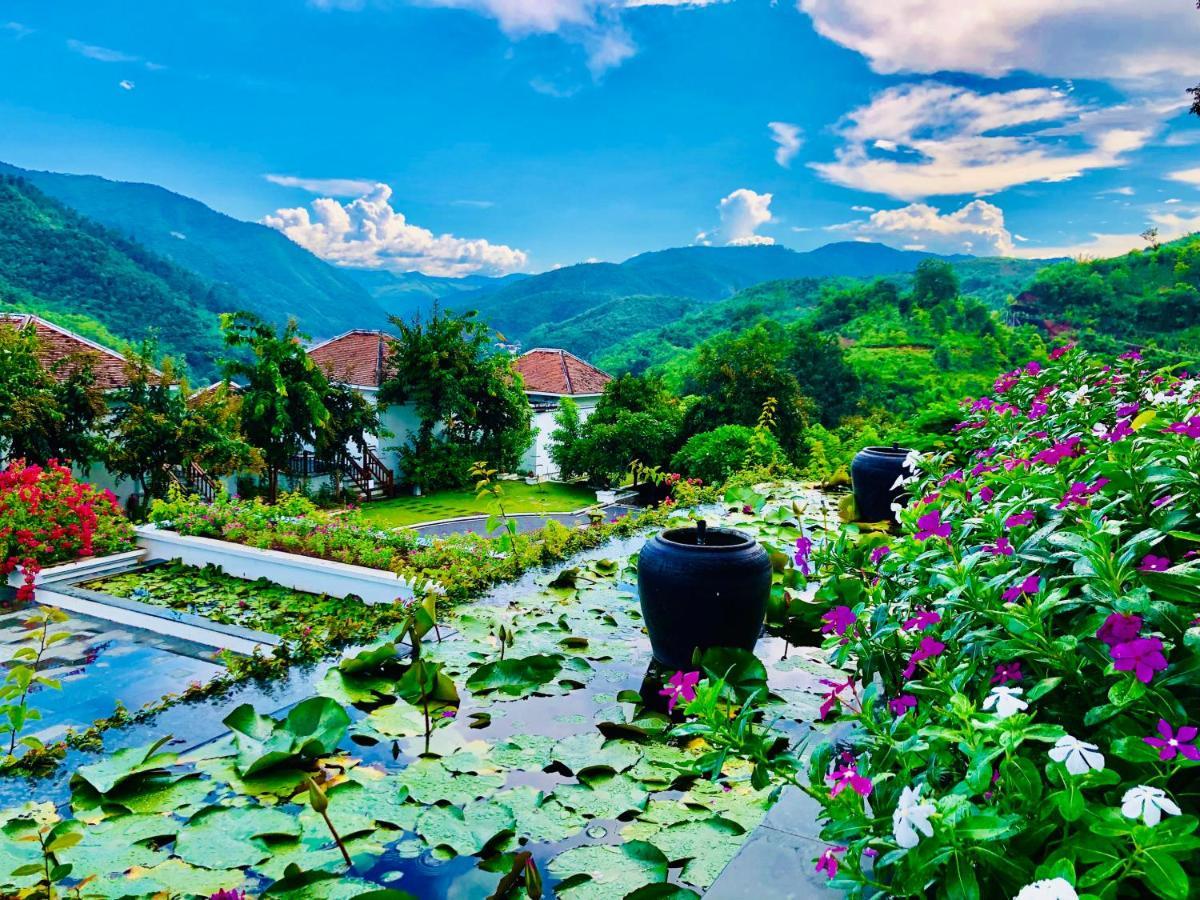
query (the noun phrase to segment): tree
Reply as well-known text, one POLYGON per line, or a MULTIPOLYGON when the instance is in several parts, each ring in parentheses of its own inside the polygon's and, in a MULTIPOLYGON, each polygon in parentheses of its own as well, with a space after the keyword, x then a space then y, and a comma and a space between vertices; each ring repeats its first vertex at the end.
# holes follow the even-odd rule
POLYGON ((585 475, 587 471, 582 454, 584 442, 583 425, 577 403, 571 397, 564 397, 554 415, 555 428, 550 435, 549 454, 559 471, 560 477, 569 479, 585 475))
POLYGON ((402 451, 408 479, 425 488, 458 487, 469 483, 471 464, 483 459, 500 471, 515 469, 532 441, 532 413, 519 375, 513 370, 512 357, 499 349, 492 330, 470 312, 461 315, 435 307, 427 320, 418 315, 410 321, 392 317, 397 336, 388 353, 388 375, 380 391, 380 402, 389 405, 412 404, 419 421, 418 431, 402 451))
POLYGON ((836 336, 816 333, 801 322, 788 329, 785 365, 795 376, 801 393, 813 402, 817 417, 823 425, 834 426, 855 408, 861 393, 861 382, 846 358, 845 352, 836 336))
POLYGON ((930 309, 952 300, 958 296, 959 284, 957 276, 952 265, 943 259, 927 258, 919 263, 914 273, 913 284, 911 293, 914 304, 919 308, 930 309))
POLYGON ((42 463, 52 459, 69 460, 85 470, 102 455, 102 441, 95 427, 108 411, 103 394, 96 384, 92 353, 79 353, 58 362, 52 371, 41 365, 39 340, 35 330, 0 327, 0 455, 42 463))
POLYGON ((331 420, 326 400, 330 393, 330 382, 305 351, 296 321, 291 319, 281 333, 252 313, 240 312, 221 316, 227 347, 248 349, 253 357, 226 360, 223 367, 226 380, 238 380, 241 385, 241 432, 247 442, 260 451, 268 476, 268 496, 272 503, 278 497, 278 473, 289 470, 292 457, 309 447, 314 447, 331 420))
POLYGON ((365 450, 367 434, 381 435, 381 426, 377 407, 358 391, 345 385, 330 382, 324 397, 324 404, 329 414, 325 427, 318 430, 314 446, 314 455, 320 460, 329 464, 340 477, 343 454, 351 444, 365 450))

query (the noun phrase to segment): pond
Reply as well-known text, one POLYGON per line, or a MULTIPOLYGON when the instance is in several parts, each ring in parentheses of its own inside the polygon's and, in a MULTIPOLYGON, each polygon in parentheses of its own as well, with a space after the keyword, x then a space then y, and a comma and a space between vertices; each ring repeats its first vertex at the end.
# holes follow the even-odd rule
MULTIPOLYGON (((290 896, 351 897, 369 888, 393 887, 423 898, 482 898, 491 895, 519 849, 533 855, 550 895, 577 900, 622 897, 652 883, 678 884, 677 897, 694 896, 707 888, 766 814, 766 792, 751 789, 745 770, 731 764, 719 784, 685 775, 694 750, 645 739, 667 726, 658 692, 667 674, 651 667, 630 560, 643 540, 629 538, 583 555, 564 570, 534 575, 498 589, 451 617, 457 633, 440 642, 427 635, 422 658, 440 663, 457 685, 461 700, 453 716, 435 715, 433 733, 427 736, 422 709, 405 701, 399 679, 376 669, 355 673, 322 666, 308 673, 317 693, 343 705, 349 714, 349 735, 320 763, 331 819, 354 861, 350 872, 303 789, 303 770, 287 764, 251 777, 245 773, 246 749, 227 737, 141 768, 130 754, 74 784, 71 812, 87 822, 81 842, 61 855, 79 875, 96 873, 88 889, 99 896, 204 896, 218 889, 244 888, 254 896, 278 878, 310 878, 290 896)), ((795 739, 808 733, 825 690, 820 680, 836 676, 818 649, 788 647, 780 639, 762 638, 756 651, 768 669, 772 698, 769 710, 795 739)))

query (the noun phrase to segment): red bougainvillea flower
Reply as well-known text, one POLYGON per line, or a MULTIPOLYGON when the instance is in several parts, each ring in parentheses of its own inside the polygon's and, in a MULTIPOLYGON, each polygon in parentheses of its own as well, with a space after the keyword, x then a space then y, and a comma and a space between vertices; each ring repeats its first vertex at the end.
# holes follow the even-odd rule
POLYGON ((839 636, 844 636, 857 621, 856 615, 849 606, 840 605, 823 614, 822 619, 823 624, 820 630, 822 634, 831 634, 835 633, 839 636))
POLYGON ((1150 683, 1155 673, 1164 670, 1168 664, 1163 652, 1163 645, 1160 638, 1139 638, 1110 647, 1110 651, 1115 667, 1118 671, 1131 671, 1142 683, 1150 683))
POLYGON ((1023 675, 1021 669, 1021 664, 1018 660, 1017 662, 1002 663, 995 666, 995 673, 990 680, 991 684, 1001 683, 1005 683, 1009 681, 1023 681, 1023 675))
POLYGON ((949 538, 952 532, 952 526, 947 522, 943 522, 940 510, 934 510, 918 518, 917 522, 918 530, 916 534, 916 539, 922 541, 935 537, 942 538, 949 538))
POLYGON ((877 566, 887 554, 891 552, 890 546, 886 545, 882 545, 872 550, 870 557, 871 563, 877 566))
POLYGON ((826 849, 817 860, 816 869, 817 873, 824 873, 828 879, 833 879, 838 872, 839 864, 835 854, 845 852, 846 846, 833 846, 826 849))
POLYGON ((1138 570, 1145 572, 1158 572, 1165 571, 1171 567, 1171 560, 1166 557, 1162 557, 1151 554, 1147 554, 1142 560, 1138 570))
POLYGON ((1005 519, 1004 525, 1006 529, 1011 529, 1017 527, 1026 526, 1032 523, 1035 519, 1035 513, 1031 510, 1026 510, 1019 513, 1012 515, 1005 519))
POLYGON ((1143 622, 1140 616, 1128 614, 1111 613, 1096 633, 1096 637, 1111 647, 1138 638, 1143 622))
POLYGON ((687 702, 695 699, 696 693, 695 689, 700 679, 699 671, 687 672, 678 671, 670 677, 662 689, 658 693, 669 698, 668 711, 673 712, 676 705, 680 700, 687 702))
POLYGON ((888 706, 893 715, 897 717, 901 717, 910 709, 915 709, 918 702, 915 696, 908 694, 903 694, 896 698, 888 701, 888 706))
POLYGON ((856 765, 845 765, 836 769, 826 777, 832 783, 831 796, 837 796, 845 788, 849 787, 862 797, 866 797, 870 795, 872 788, 872 783, 870 779, 858 773, 856 765))
POLYGON ((915 673, 917 664, 925 660, 940 655, 945 649, 945 644, 930 637, 924 637, 921 641, 919 647, 915 650, 902 674, 905 679, 911 679, 915 673))
POLYGON ((985 545, 984 549, 991 554, 1001 556, 1010 556, 1014 555, 1015 549, 1005 536, 1001 536, 994 544, 985 545))
POLYGON ((915 630, 919 632, 938 624, 942 621, 942 617, 938 613, 928 610, 919 610, 915 612, 914 616, 904 621, 902 628, 907 631, 915 630))
POLYGON ((1021 583, 1012 586, 1003 592, 1002 598, 1004 602, 1009 603, 1015 602, 1023 596, 1036 594, 1040 589, 1040 575, 1034 574, 1026 577, 1021 583))
POLYGON ((1194 743, 1199 730, 1193 726, 1182 726, 1176 731, 1165 719, 1159 719, 1158 730, 1162 737, 1144 737, 1144 742, 1160 749, 1160 760, 1164 761, 1172 759, 1179 755, 1193 761, 1200 761, 1200 752, 1194 743))

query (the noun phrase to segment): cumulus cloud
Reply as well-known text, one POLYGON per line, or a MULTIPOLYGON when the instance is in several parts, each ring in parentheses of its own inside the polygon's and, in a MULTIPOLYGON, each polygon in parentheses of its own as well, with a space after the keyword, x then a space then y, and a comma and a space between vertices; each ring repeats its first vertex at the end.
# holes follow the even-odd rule
POLYGON ((1200 167, 1174 171, 1168 174, 1168 178, 1177 181, 1200 186, 1200 167))
POLYGON ((476 273, 500 275, 524 269, 529 259, 524 251, 480 239, 464 239, 449 234, 435 235, 432 231, 409 223, 404 215, 391 206, 391 188, 385 184, 375 184, 369 193, 344 205, 329 196, 314 200, 309 208, 280 209, 262 221, 320 257, 341 266, 399 271, 419 271, 427 275, 460 276, 476 273))
POLYGON ((1125 4, 1099 0, 969 0, 798 0, 798 8, 810 16, 818 33, 866 57, 874 70, 882 73, 960 71, 996 77, 1020 70, 1054 77, 1091 78, 1142 83, 1176 83, 1200 72, 1200 18, 1175 0, 1148 0, 1125 4))
POLYGON ((787 168, 798 153, 803 144, 803 132, 799 125, 778 121, 767 123, 772 139, 777 145, 774 157, 778 165, 787 168))
POLYGON ((284 187, 298 188, 310 193, 338 197, 355 197, 370 193, 375 187, 376 181, 350 178, 309 178, 276 174, 267 174, 263 176, 266 181, 284 187))
POLYGON ((720 225, 711 231, 698 233, 696 243, 737 246, 774 244, 774 238, 756 233, 760 227, 773 221, 770 209, 773 195, 769 193, 758 193, 743 187, 734 191, 720 201, 718 205, 720 225))
MULTIPOLYGON (((1028 258, 1088 257, 1093 258, 1116 256, 1146 245, 1139 233, 1093 233, 1083 240, 1063 245, 1039 245, 1024 236, 1009 232, 1002 208, 985 200, 974 200, 955 210, 944 214, 929 204, 915 203, 896 209, 876 211, 867 219, 832 226, 827 230, 850 234, 854 239, 876 241, 910 249, 920 249, 943 254, 963 253, 981 256, 1008 256, 1028 258), (1019 246, 1028 243, 1034 246, 1019 246)), ((1150 215, 1149 223, 1157 226, 1161 240, 1171 240, 1200 229, 1200 217, 1171 212, 1155 212, 1150 215)))
POLYGON ((824 179, 844 186, 910 200, 942 195, 993 193, 1018 184, 1068 180, 1090 170, 1121 165, 1129 153, 1147 144, 1176 104, 1133 103, 1104 108, 1084 106, 1060 89, 1031 88, 985 93, 932 81, 891 87, 845 116, 836 129, 843 141, 833 161, 810 164, 824 179))

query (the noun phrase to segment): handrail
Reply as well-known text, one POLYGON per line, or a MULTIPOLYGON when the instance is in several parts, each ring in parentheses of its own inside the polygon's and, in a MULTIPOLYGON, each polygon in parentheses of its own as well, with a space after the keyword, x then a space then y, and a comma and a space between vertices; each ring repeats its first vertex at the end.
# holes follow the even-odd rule
POLYGON ((363 465, 372 478, 380 484, 386 496, 394 495, 394 473, 378 456, 371 448, 364 445, 362 449, 363 465))
POLYGON ((189 461, 186 465, 178 465, 164 464, 163 468, 168 477, 185 492, 196 495, 203 501, 209 503, 214 501, 219 490, 218 484, 203 468, 193 461, 189 461))

